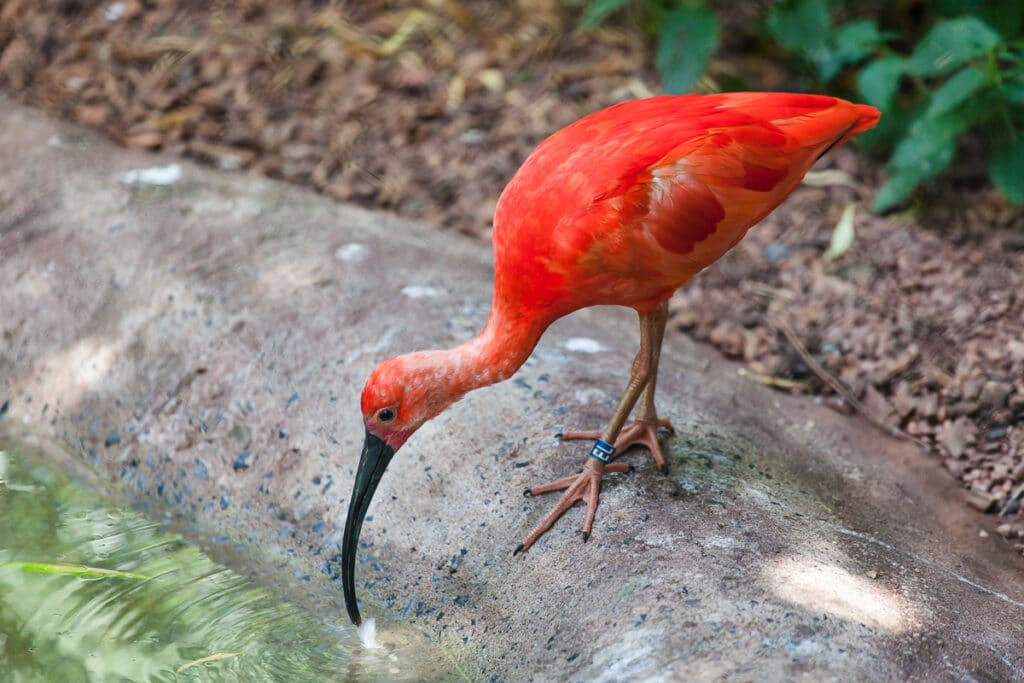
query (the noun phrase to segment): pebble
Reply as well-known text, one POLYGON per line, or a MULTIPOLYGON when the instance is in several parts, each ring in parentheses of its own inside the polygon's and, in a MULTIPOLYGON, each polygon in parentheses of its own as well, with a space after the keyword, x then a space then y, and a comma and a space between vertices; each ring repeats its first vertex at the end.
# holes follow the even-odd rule
POLYGON ((403 288, 400 292, 405 296, 414 299, 436 298, 442 294, 441 290, 430 286, 414 285, 410 285, 403 288))
POLYGON ((774 241, 764 245, 763 252, 766 260, 771 263, 775 263, 785 258, 791 254, 791 250, 789 246, 784 243, 778 241, 774 241))
POLYGON ((252 455, 250 451, 242 451, 236 458, 233 463, 233 467, 235 471, 248 469, 251 465, 252 455))
POLYGON ((968 493, 968 504, 985 514, 995 507, 998 499, 989 494, 984 494, 972 491, 968 493))
POLYGON ((568 338, 564 343, 564 348, 572 352, 585 353, 597 353, 603 350, 603 346, 596 340, 590 338, 580 337, 568 338))
POLYGON ((182 175, 182 167, 178 164, 159 165, 143 169, 136 169, 125 172, 119 175, 120 182, 131 185, 142 185, 165 186, 172 185, 178 182, 182 175))
POLYGON ((981 406, 990 409, 995 409, 1002 408, 1013 389, 1011 385, 1007 383, 990 380, 985 383, 980 393, 979 402, 981 406))

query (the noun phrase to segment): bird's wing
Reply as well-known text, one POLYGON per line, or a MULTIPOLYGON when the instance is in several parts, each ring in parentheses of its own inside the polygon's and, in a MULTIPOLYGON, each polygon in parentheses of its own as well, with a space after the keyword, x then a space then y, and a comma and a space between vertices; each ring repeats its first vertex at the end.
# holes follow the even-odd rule
POLYGON ((613 296, 590 297, 627 302, 621 287, 637 288, 630 297, 652 301, 679 286, 741 239, 748 228, 773 210, 794 187, 822 152, 875 124, 877 111, 830 97, 780 93, 732 93, 706 96, 671 96, 625 102, 581 119, 543 142, 518 171, 499 200, 494 227, 495 255, 499 270, 529 274, 529 284, 516 285, 537 297, 541 291, 561 292, 565 289, 615 291, 613 296))
POLYGON ((829 97, 788 94, 738 93, 716 98, 704 97, 706 108, 676 125, 670 121, 639 136, 642 153, 638 154, 627 144, 614 161, 619 163, 619 176, 594 193, 589 211, 613 221, 600 227, 609 230, 642 227, 662 249, 675 254, 690 254, 715 233, 725 238, 713 240, 714 259, 744 235, 747 229, 773 210, 796 186, 814 161, 830 148, 861 131, 866 115, 855 105, 829 97))

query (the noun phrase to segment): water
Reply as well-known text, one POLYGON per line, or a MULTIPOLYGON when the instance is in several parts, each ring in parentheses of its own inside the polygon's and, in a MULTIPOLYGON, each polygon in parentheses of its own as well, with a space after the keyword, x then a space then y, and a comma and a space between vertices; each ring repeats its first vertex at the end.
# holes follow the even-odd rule
POLYGON ((459 680, 456 663, 424 645, 423 637, 394 627, 376 635, 381 647, 371 650, 361 647, 354 629, 339 615, 317 615, 288 603, 216 562, 175 534, 132 511, 116 508, 47 463, 0 449, 0 682, 236 681, 294 681, 459 680), (91 576, 89 570, 75 569, 86 576, 68 575, 71 570, 50 565, 76 565, 128 573, 133 576, 91 576), (47 563, 29 571, 26 563, 47 563))

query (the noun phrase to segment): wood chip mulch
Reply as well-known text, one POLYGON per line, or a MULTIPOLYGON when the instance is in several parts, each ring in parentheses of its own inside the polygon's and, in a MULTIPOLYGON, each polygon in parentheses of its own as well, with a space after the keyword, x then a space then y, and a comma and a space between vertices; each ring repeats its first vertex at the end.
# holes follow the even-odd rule
MULTIPOLYGON (((192 0, 5 0, 0 6, 0 91, 102 131, 121 144, 199 159, 226 170, 247 169, 309 187, 341 200, 392 210, 485 240, 498 193, 531 149, 551 132, 600 106, 657 92, 647 41, 635 30, 612 27, 581 34, 577 11, 556 0, 467 0, 328 2, 318 0, 211 2, 192 0)), ((861 412, 878 428, 918 442, 968 489, 971 506, 1002 516, 985 523, 1024 551, 1024 283, 1024 213, 979 187, 934 187, 908 212, 881 218, 858 209, 853 247, 834 260, 823 257, 834 227, 850 202, 866 206, 880 178, 877 163, 847 147, 839 152, 735 250, 674 297, 672 324, 743 364, 748 379, 787 391, 804 392, 842 412, 861 412)), ((711 65, 711 76, 732 74, 753 62, 734 40, 711 65)), ((754 79, 768 89, 786 87, 769 68, 754 79)))

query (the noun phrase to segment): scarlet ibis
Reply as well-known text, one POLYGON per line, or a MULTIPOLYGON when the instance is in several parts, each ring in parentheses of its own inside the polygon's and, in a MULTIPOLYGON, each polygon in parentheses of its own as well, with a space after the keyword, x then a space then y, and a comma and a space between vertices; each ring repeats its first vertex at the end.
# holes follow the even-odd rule
POLYGON ((581 472, 527 490, 528 495, 564 489, 561 499, 514 551, 528 549, 575 501, 585 501, 584 542, 592 529, 603 474, 628 469, 612 456, 635 444, 645 445, 663 471, 666 465, 657 441, 658 428, 671 429, 671 423, 656 414, 654 399, 660 350, 667 319, 667 301, 672 293, 733 246, 796 187, 812 164, 827 151, 876 125, 880 115, 875 108, 821 95, 747 92, 707 95, 664 96, 621 103, 584 117, 543 141, 514 175, 497 202, 493 230, 495 270, 492 308, 480 335, 453 349, 415 352, 386 360, 371 373, 360 398, 366 434, 345 525, 342 553, 343 587, 348 614, 355 624, 361 623, 354 588, 355 553, 362 523, 376 487, 395 452, 423 425, 470 391, 511 377, 528 358, 546 328, 555 320, 583 307, 609 303, 634 308, 640 317, 640 344, 625 392, 602 432, 566 432, 564 438, 595 438, 581 472), (623 428, 638 399, 640 403, 636 421, 623 428))

